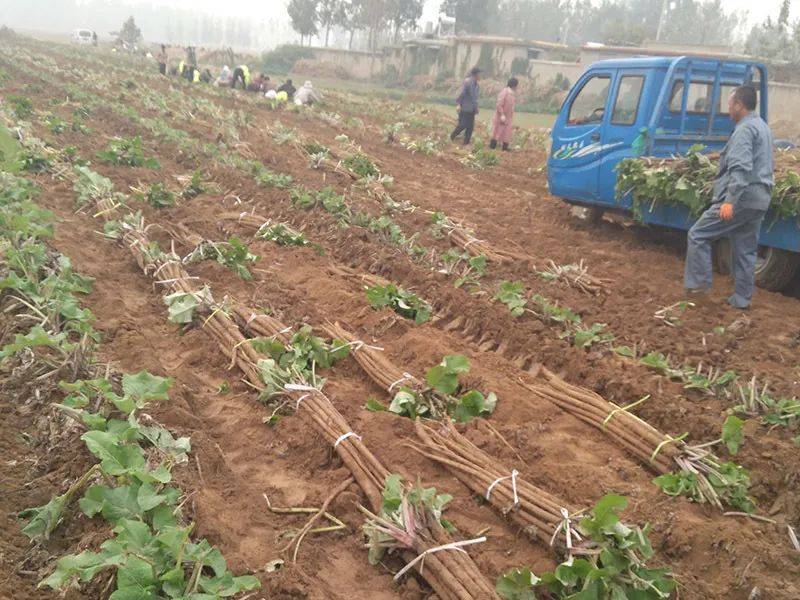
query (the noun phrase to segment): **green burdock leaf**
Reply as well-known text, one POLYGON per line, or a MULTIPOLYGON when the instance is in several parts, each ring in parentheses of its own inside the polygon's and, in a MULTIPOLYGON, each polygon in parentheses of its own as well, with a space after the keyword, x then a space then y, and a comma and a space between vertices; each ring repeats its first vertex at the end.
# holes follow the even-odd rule
POLYGON ((125 561, 117 570, 117 590, 109 596, 109 600, 158 600, 157 588, 158 582, 151 564, 137 556, 128 555, 125 561))
POLYGON ((168 392, 172 384, 173 379, 153 375, 144 370, 134 375, 126 374, 123 375, 122 386, 124 394, 133 397, 137 399, 137 405, 140 409, 146 403, 151 400, 168 400, 168 392))
POLYGON ((39 587, 47 586, 53 589, 62 589, 75 578, 84 584, 91 581, 97 573, 108 567, 121 565, 124 560, 124 556, 120 554, 115 554, 105 551, 98 553, 85 551, 75 555, 67 555, 58 560, 56 568, 53 573, 40 583, 39 587))
POLYGON ((84 433, 80 438, 86 443, 87 447, 101 462, 101 468, 106 475, 120 476, 144 469, 146 462, 142 448, 134 444, 121 443, 117 435, 107 432, 94 430, 84 433))
POLYGON ((59 348, 64 351, 71 349, 72 345, 66 342, 66 334, 63 332, 53 335, 49 333, 40 325, 36 325, 26 334, 15 334, 14 341, 4 346, 0 352, 0 359, 4 359, 15 354, 20 351, 28 348, 43 347, 59 348))
POLYGON ((68 500, 67 495, 61 495, 53 498, 45 505, 38 507, 25 509, 19 513, 19 517, 25 519, 29 519, 28 524, 22 528, 22 532, 32 540, 41 539, 48 539, 53 530, 56 528, 61 521, 64 509, 68 500))
POLYGON ((722 429, 722 439, 731 455, 736 455, 744 438, 742 429, 744 421, 734 415, 729 415, 723 424, 722 429))
POLYGON ((142 512, 137 500, 139 484, 135 483, 130 485, 113 488, 103 485, 96 485, 90 487, 79 502, 79 506, 86 515, 90 517, 100 514, 111 523, 115 523, 122 519, 135 519, 141 516, 142 512))
POLYGON ((469 361, 465 356, 459 355, 449 355, 444 357, 440 364, 432 368, 427 372, 426 377, 428 384, 438 391, 444 394, 453 394, 458 388, 459 383, 458 378, 458 374, 469 372, 469 361))
POLYGON ((377 400, 373 398, 369 398, 366 402, 364 406, 365 409, 372 412, 384 412, 389 410, 388 408, 377 400))
POLYGON ((539 582, 539 578, 534 575, 528 567, 511 570, 498 578, 496 585, 496 590, 501 597, 505 600, 536 600, 535 587, 539 582))

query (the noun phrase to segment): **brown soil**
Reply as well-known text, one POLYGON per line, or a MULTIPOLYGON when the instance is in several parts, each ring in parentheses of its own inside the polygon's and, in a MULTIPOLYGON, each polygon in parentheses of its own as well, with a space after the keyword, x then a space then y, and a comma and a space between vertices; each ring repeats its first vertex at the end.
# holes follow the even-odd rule
MULTIPOLYGON (((464 353, 471 360, 470 385, 497 392, 500 401, 491 421, 515 449, 515 454, 475 424, 465 428, 472 441, 507 464, 515 464, 522 476, 573 505, 587 506, 610 490, 630 497, 627 521, 652 524, 658 561, 671 564, 681 584, 680 598, 748 598, 755 586, 768 598, 800 597, 799 560, 790 548, 784 528, 721 515, 711 509, 664 496, 650 483, 653 473, 597 431, 550 404, 532 397, 521 384, 540 363, 622 405, 651 393, 637 414, 668 433, 688 431, 697 443, 716 438, 732 399, 695 394, 611 353, 576 349, 558 336, 559 330, 527 316, 516 320, 490 297, 499 281, 521 279, 527 287, 578 311, 586 322, 605 322, 621 343, 639 343, 691 363, 703 362, 768 379, 776 390, 790 395, 798 385, 796 327, 797 299, 760 291, 745 328, 721 335, 711 333, 716 325, 729 325, 742 316, 718 303, 689 310, 680 328, 667 327, 652 317, 655 310, 681 299, 681 237, 614 220, 592 227, 571 220, 567 207, 547 194, 544 176, 536 170, 545 158, 537 148, 504 156, 500 167, 473 173, 457 162, 460 150, 426 158, 385 143, 377 133, 382 120, 359 113, 367 128, 345 131, 396 180, 390 194, 428 210, 440 210, 475 227, 481 240, 529 258, 505 265, 491 265, 482 285, 489 293, 471 295, 362 228, 339 229, 330 214, 293 208, 286 192, 256 186, 248 175, 228 167, 211 167, 201 156, 190 156, 107 108, 92 113, 93 135, 36 133, 58 147, 75 144, 81 156, 93 156, 112 135, 141 135, 149 155, 159 156, 160 171, 92 165, 123 190, 141 183, 166 182, 199 166, 210 171, 225 193, 205 195, 162 211, 137 202, 149 223, 185 227, 211 240, 249 233, 235 224, 223 232, 217 215, 226 210, 249 211, 302 228, 326 253, 256 241, 249 247, 260 256, 251 283, 208 261, 188 268, 210 284, 217 298, 227 294, 248 305, 267 308, 288 324, 339 321, 366 341, 384 347, 389 359, 418 376, 445 354, 464 353), (344 274, 344 268, 379 274, 414 290, 435 305, 439 319, 421 326, 367 306, 360 284, 344 274), (563 264, 587 260, 593 275, 611 280, 608 293, 595 297, 542 281, 531 272, 551 260, 563 264)), ((356 485, 337 499, 331 510, 349 525, 346 534, 326 534, 304 541, 298 563, 268 574, 261 569, 280 555, 287 529, 302 527, 304 519, 269 513, 263 493, 276 505, 317 506, 348 474, 321 439, 290 414, 270 428, 262 422, 271 413, 239 379, 201 329, 182 331, 166 321, 163 302, 124 249, 96 235, 97 223, 87 214, 75 214, 71 184, 40 176, 41 202, 60 217, 54 246, 97 282, 87 301, 104 335, 102 357, 124 370, 144 369, 176 378, 171 401, 153 411, 155 418, 193 440, 194 465, 179 472, 199 534, 219 545, 235 572, 254 570, 263 578, 265 598, 422 598, 426 588, 413 578, 396 586, 384 568, 367 565, 356 502, 364 502, 356 485), (224 380, 232 383, 229 393, 218 392, 224 380)), ((405 446, 405 439, 414 436, 411 421, 361 409, 367 397, 389 400, 350 359, 329 372, 326 392, 379 459, 391 469, 456 496, 447 514, 465 537, 489 527, 489 541, 469 552, 489 578, 524 563, 537 572, 555 565, 549 549, 532 543, 442 469, 405 446)), ((263 163, 312 188, 328 184, 343 192, 351 182, 346 176, 314 171, 288 146, 277 147, 260 125, 278 120, 331 147, 339 129, 303 114, 272 113, 243 96, 204 90, 198 93, 225 108, 247 110, 256 125, 239 131, 246 146, 263 163)), ((785 431, 768 430, 752 421, 737 461, 752 470, 755 495, 763 512, 796 526, 800 518, 799 451, 785 431)), ((419 211, 392 215, 406 232, 423 232, 418 243, 445 250, 450 244, 427 234, 428 216, 419 211)), ((219 131, 203 117, 187 118, 176 107, 170 122, 203 142, 216 141, 219 131)), ((97 92, 98 96, 132 105, 141 115, 164 118, 133 90, 97 92)), ((73 106, 52 106, 53 88, 75 79, 68 73, 31 99, 37 107, 68 117, 73 106)), ((36 80, 0 55, 0 65, 15 75, 15 92, 36 80)), ((165 92, 186 89, 172 81, 147 77, 139 83, 165 92)), ((47 54, 65 69, 77 62, 49 49, 47 54)), ((355 194, 352 201, 375 214, 377 205, 355 194)), ((131 78, 122 62, 118 72, 108 69, 111 80, 131 78)), ((12 497, 3 514, 26 504, 12 497)), ((720 279, 714 300, 721 299, 727 282, 720 279)), ((14 543, 9 555, 19 556, 25 544, 14 543)), ((36 504, 53 491, 44 489, 40 497, 23 499, 36 504)), ((346 113, 346 104, 325 107, 346 113)))

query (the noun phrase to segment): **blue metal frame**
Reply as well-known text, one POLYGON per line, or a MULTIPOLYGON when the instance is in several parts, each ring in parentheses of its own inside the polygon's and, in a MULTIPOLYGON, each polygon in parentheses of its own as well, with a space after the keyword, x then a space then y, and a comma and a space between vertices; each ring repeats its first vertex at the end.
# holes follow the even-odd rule
MULTIPOLYGON (((631 197, 617 198, 613 191, 616 183, 615 165, 621 160, 635 155, 634 142, 644 138, 643 155, 665 157, 683 153, 692 145, 702 143, 708 151, 721 150, 735 124, 720 110, 722 87, 754 82, 755 74, 759 76, 761 117, 768 119, 767 69, 763 64, 751 61, 682 56, 678 57, 647 57, 601 61, 591 65, 569 92, 554 125, 552 133, 552 148, 548 161, 548 182, 551 193, 571 203, 629 212, 631 205, 631 197), (567 116, 573 101, 587 80, 594 75, 611 75, 602 121, 595 123, 568 123, 567 116), (621 127, 610 122, 621 76, 645 73, 636 122, 628 127, 621 127), (708 112, 686 110, 691 82, 701 82, 711 86, 711 104, 708 112), (675 81, 683 82, 680 114, 668 110, 675 81)), ((768 212, 760 237, 760 244, 800 253, 800 227, 796 220, 777 220, 768 212)), ((686 209, 678 206, 658 206, 643 213, 644 222, 686 230, 694 223, 686 209)))

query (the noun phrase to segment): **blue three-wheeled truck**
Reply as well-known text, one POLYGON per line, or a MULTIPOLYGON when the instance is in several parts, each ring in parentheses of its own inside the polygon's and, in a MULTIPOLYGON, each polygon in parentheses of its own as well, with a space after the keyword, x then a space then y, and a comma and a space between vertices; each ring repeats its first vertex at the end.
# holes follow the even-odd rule
MULTIPOLYGON (((551 193, 570 203, 587 207, 595 219, 605 211, 630 211, 631 197, 617 198, 615 166, 623 159, 639 155, 665 157, 686 153, 692 145, 701 144, 709 151, 722 150, 735 125, 727 113, 727 99, 732 89, 747 82, 759 90, 759 112, 766 121, 768 104, 767 73, 764 65, 755 62, 684 56, 675 58, 649 57, 599 61, 591 65, 569 92, 553 127, 551 151, 548 160, 548 182, 551 193)), ((761 232, 756 278, 759 286, 773 290, 784 289, 800 270, 800 230, 796 219, 776 221, 768 215, 761 232)), ((643 222, 686 230, 694 223, 684 206, 658 205, 644 210, 643 222)), ((725 273, 729 269, 730 253, 723 239, 715 253, 718 268, 725 273)))

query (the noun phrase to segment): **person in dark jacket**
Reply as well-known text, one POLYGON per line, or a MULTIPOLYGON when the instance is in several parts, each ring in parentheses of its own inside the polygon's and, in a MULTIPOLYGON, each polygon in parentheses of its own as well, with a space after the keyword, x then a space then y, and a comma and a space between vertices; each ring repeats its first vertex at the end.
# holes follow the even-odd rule
POLYGON ((736 125, 720 157, 719 169, 714 185, 712 204, 691 228, 688 234, 685 270, 685 287, 690 295, 704 294, 712 285, 711 243, 722 238, 729 238, 732 255, 732 271, 735 281, 734 292, 727 301, 734 308, 745 309, 750 305, 755 286, 755 272, 759 234, 764 216, 770 205, 774 178, 773 138, 769 126, 755 111, 757 104, 757 91, 751 86, 736 87, 728 101, 728 113, 736 125))
POLYGON ((296 91, 297 91, 293 84, 292 79, 287 79, 286 82, 281 85, 276 91, 278 93, 282 92, 286 92, 289 100, 292 100, 296 91))
POLYGON ((463 131, 464 135, 464 146, 470 143, 474 128, 475 118, 478 113, 478 108, 480 69, 476 67, 470 70, 469 76, 463 82, 456 100, 457 109, 459 116, 458 123, 451 135, 451 140, 454 141, 463 131))

